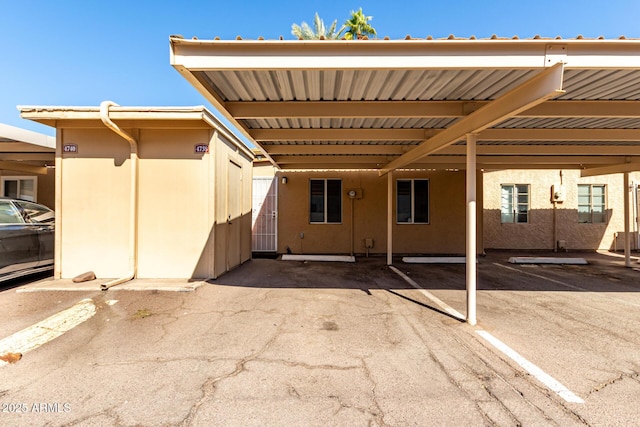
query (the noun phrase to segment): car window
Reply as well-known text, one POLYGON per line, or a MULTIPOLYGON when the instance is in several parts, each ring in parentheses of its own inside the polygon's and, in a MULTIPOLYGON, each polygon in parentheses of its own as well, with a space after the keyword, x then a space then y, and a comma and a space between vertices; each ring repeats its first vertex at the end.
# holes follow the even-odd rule
POLYGON ((18 201, 16 202, 23 211, 24 218, 27 222, 44 223, 49 223, 54 221, 54 215, 53 211, 44 206, 33 203, 22 201, 18 201))
POLYGON ((7 224, 20 224, 24 223, 22 216, 15 206, 9 201, 0 201, 0 225, 7 224))

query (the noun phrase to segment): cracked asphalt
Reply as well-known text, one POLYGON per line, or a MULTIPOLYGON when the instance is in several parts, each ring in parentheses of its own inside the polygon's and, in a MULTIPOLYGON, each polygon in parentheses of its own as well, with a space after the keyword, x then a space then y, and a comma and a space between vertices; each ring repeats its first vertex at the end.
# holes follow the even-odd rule
MULTIPOLYGON (((385 266, 383 258, 361 258, 354 264, 288 262, 258 258, 191 292, 117 291, 16 293, 19 286, 0 289, 0 340, 86 298, 93 299, 97 314, 64 335, 23 356, 17 363, 0 367, 0 425, 139 426, 304 426, 541 425, 631 425, 640 420, 640 406, 636 404, 640 391, 640 338, 636 330, 640 322, 640 271, 623 267, 621 259, 589 254, 589 266, 520 266, 506 263, 509 254, 489 253, 478 265, 478 327, 491 333, 585 400, 584 404, 568 403, 478 336, 476 329, 443 313, 430 300, 385 266)), ((465 313, 464 265, 411 265, 398 262, 396 266, 420 285, 458 311, 465 313)))

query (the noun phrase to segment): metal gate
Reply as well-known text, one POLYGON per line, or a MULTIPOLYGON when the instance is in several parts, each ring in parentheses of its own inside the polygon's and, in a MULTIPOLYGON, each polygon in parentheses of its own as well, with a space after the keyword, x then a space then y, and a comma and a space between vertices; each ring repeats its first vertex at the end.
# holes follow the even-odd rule
POLYGON ((252 251, 257 252, 277 252, 277 181, 275 177, 253 177, 253 184, 252 209, 252 251))

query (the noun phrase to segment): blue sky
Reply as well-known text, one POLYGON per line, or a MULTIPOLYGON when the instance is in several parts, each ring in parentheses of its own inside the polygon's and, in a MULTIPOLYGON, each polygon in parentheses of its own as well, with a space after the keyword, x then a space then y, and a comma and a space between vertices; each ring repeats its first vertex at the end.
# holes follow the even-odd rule
POLYGON ((510 0, 462 1, 364 1, 352 2, 327 0, 319 2, 295 0, 262 1, 130 0, 0 0, 0 27, 5 41, 0 56, 0 122, 52 135, 55 129, 20 119, 16 105, 96 105, 108 99, 123 105, 148 106, 171 105, 204 105, 211 108, 197 91, 169 65, 169 34, 180 34, 186 37, 233 39, 239 35, 246 39, 266 38, 275 39, 282 35, 286 39, 292 39, 291 24, 311 23, 317 11, 327 25, 336 20, 342 25, 352 11, 362 7, 365 14, 373 16, 372 24, 380 37, 403 38, 408 34, 414 37, 445 37, 451 34, 462 37, 518 36, 524 38, 536 36, 572 38, 578 36, 616 38, 621 36, 640 38, 640 0, 581 0, 528 1, 510 0))

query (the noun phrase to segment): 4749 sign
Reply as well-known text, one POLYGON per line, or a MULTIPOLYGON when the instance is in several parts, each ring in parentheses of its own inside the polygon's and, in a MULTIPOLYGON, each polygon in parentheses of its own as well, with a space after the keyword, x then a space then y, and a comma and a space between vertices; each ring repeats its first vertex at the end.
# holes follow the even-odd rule
POLYGON ((78 145, 76 144, 64 144, 63 147, 62 151, 65 153, 74 153, 74 154, 78 153, 78 145))

